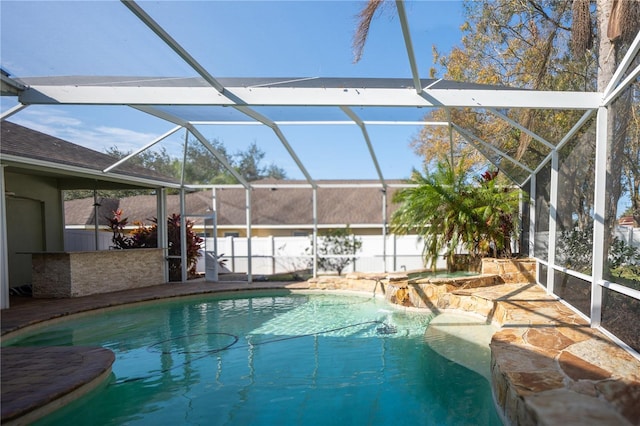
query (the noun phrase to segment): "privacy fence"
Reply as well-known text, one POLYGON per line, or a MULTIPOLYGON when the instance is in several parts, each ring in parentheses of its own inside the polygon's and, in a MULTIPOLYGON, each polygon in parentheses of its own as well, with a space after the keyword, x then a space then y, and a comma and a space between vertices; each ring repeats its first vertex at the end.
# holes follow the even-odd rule
MULTIPOLYGON (((410 270, 424 268, 423 254, 423 242, 417 235, 399 236, 357 236, 363 245, 354 255, 327 255, 323 257, 337 257, 354 259, 343 271, 343 273, 352 271, 365 272, 377 272, 410 270)), ((311 238, 306 236, 296 237, 251 237, 251 274, 269 275, 296 272, 311 269, 313 260, 311 238)), ((217 238, 217 252, 226 267, 220 272, 248 273, 249 247, 247 238, 237 237, 217 238)), ((213 238, 208 238, 204 241, 208 250, 213 250, 215 242, 213 238)), ((202 257, 197 268, 199 272, 204 272, 204 261, 202 257)), ((437 268, 446 269, 446 263, 443 259, 438 262, 437 268)), ((319 273, 330 273, 335 271, 318 270, 319 273)))

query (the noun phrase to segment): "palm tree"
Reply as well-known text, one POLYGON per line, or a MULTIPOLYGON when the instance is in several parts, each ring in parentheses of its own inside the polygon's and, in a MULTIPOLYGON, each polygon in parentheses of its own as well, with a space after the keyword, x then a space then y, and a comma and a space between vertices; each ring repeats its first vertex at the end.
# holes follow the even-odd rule
POLYGON ((394 196, 393 201, 401 204, 391 217, 391 231, 397 234, 404 235, 415 232, 425 240, 424 251, 425 263, 435 269, 438 257, 443 254, 447 261, 447 269, 451 272, 455 267, 455 256, 462 250, 468 252, 472 266, 484 255, 489 254, 496 256, 510 256, 511 237, 516 234, 515 215, 518 211, 520 192, 497 185, 496 180, 497 172, 487 172, 480 179, 472 180, 467 171, 461 165, 465 163, 460 161, 455 169, 448 161, 440 161, 432 172, 426 171, 424 175, 415 170, 410 181, 414 186, 400 190, 394 196))

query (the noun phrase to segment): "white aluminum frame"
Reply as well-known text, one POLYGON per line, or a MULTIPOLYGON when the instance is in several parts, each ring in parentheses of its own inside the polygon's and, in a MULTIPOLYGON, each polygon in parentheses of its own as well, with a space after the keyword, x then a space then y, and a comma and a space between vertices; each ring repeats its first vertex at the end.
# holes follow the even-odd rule
MULTIPOLYGON (((530 250, 535 240, 535 203, 536 175, 547 162, 552 161, 550 208, 549 259, 537 261, 548 267, 547 289, 551 294, 554 288, 553 279, 556 270, 591 281, 592 293, 590 322, 595 328, 600 325, 602 286, 640 300, 640 293, 603 280, 603 263, 605 254, 595 241, 604 237, 605 191, 605 169, 607 146, 607 108, 640 74, 640 65, 629 71, 630 66, 640 50, 640 32, 636 37, 609 84, 603 92, 569 92, 518 90, 497 90, 493 87, 439 88, 440 79, 424 87, 418 71, 403 0, 395 0, 414 87, 366 87, 366 79, 362 80, 364 87, 287 86, 301 80, 283 81, 278 84, 226 87, 205 68, 135 1, 121 0, 123 4, 209 85, 172 85, 167 80, 156 86, 142 78, 137 86, 119 84, 115 78, 112 84, 74 84, 73 78, 39 79, 24 79, 25 85, 3 74, 2 83, 17 93, 19 105, 2 114, 1 121, 18 113, 30 105, 126 105, 167 121, 178 126, 139 149, 133 154, 100 172, 64 166, 81 175, 118 180, 118 175, 111 172, 114 168, 183 127, 192 134, 232 173, 246 193, 247 237, 251 238, 251 190, 262 186, 249 183, 232 168, 197 129, 195 125, 264 125, 272 129, 305 177, 307 183, 268 185, 280 187, 307 187, 313 190, 313 230, 314 248, 317 241, 317 190, 319 185, 308 172, 281 131, 280 125, 358 125, 379 177, 381 191, 393 186, 385 181, 367 130, 368 125, 445 125, 455 130, 469 142, 479 144, 511 162, 527 173, 531 184, 530 229, 530 250), (588 277, 555 264, 555 213, 557 205, 558 152, 592 116, 596 110, 597 117, 594 244, 593 249, 594 266, 592 276, 588 277), (351 109, 367 107, 466 108, 485 109, 551 149, 551 153, 538 165, 530 167, 451 122, 363 120, 351 109), (540 108, 558 110, 581 110, 586 112, 556 146, 498 111, 506 108, 540 108), (350 120, 341 121, 276 121, 258 112, 253 108, 264 106, 295 106, 304 107, 327 106, 340 108, 350 120), (162 111, 156 107, 165 105, 184 106, 225 106, 232 107, 250 117, 253 121, 191 121, 162 111)), ((2 250, 2 307, 4 307, 8 287, 6 250, 2 250)), ((1 243, 6 249, 6 218, 4 214, 4 203, 0 203, 2 216, 1 243)), ((184 191, 189 188, 212 188, 207 185, 192 185, 182 182, 179 186, 184 201, 184 191)), ((30 165, 35 169, 52 165, 42 161, 30 160, 30 165)), ((19 161, 24 163, 24 159, 3 155, 3 161, 19 161)), ((157 183, 159 188, 168 187, 158 182, 140 179, 141 184, 157 183)), ((386 231, 386 216, 383 216, 383 235, 386 231)), ((249 262, 249 281, 251 281, 251 267, 249 262)))

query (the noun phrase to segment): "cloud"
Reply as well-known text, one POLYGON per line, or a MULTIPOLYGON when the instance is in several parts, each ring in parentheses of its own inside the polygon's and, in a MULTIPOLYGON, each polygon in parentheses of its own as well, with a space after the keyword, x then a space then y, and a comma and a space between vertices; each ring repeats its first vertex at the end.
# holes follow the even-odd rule
POLYGON ((42 126, 51 126, 55 125, 62 126, 78 126, 82 124, 81 120, 63 113, 53 111, 49 112, 32 109, 26 109, 21 115, 28 117, 27 120, 31 120, 34 124, 38 123, 42 126))
POLYGON ((69 115, 63 111, 48 111, 26 110, 19 115, 12 117, 12 121, 29 128, 103 153, 108 148, 116 146, 122 151, 128 151, 137 149, 155 139, 158 135, 147 132, 140 132, 123 128, 110 126, 93 126, 78 118, 69 115))

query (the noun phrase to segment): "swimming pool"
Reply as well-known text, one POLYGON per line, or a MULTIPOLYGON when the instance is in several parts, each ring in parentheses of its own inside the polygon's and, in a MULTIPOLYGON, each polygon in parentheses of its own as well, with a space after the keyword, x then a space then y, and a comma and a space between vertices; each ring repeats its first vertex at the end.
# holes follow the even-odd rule
POLYGON ((318 293, 278 293, 220 295, 167 301, 114 310, 59 323, 22 337, 13 345, 100 345, 117 353, 112 376, 106 385, 38 422, 43 425, 124 424, 302 425, 353 424, 387 425, 418 424, 456 425, 468 424, 499 425, 488 380, 481 374, 438 354, 427 342, 425 330, 433 318, 431 313, 401 311, 383 300, 353 295, 318 293))

